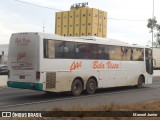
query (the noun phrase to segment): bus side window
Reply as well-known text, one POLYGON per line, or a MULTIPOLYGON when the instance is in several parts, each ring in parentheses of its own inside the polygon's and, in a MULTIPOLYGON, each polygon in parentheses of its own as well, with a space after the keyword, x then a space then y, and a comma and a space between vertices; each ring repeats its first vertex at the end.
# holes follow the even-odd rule
POLYGON ((84 59, 82 58, 86 58, 86 51, 87 47, 86 49, 86 43, 78 43, 79 52, 77 53, 76 54, 77 58, 84 59))
POLYGON ((65 42, 64 53, 64 58, 75 58, 75 48, 76 42, 65 42))
POLYGON ((98 52, 99 46, 95 44, 92 44, 91 47, 91 51, 92 55, 90 57, 93 59, 98 59, 98 52))
POLYGON ((45 44, 43 46, 44 50, 44 58, 48 58, 48 40, 44 39, 43 43, 45 44))
POLYGON ((130 60, 131 53, 131 49, 128 47, 121 46, 121 59, 124 60, 130 60))
POLYGON ((117 46, 108 46, 109 50, 109 56, 111 60, 121 60, 121 47, 117 46))
POLYGON ((51 59, 55 58, 55 53, 54 40, 50 40, 44 39, 44 58, 51 58, 51 59))
POLYGON ((110 59, 109 54, 109 50, 107 46, 100 45, 99 48, 98 53, 98 57, 99 59, 108 60, 110 59))
POLYGON ((139 60, 142 61, 144 60, 144 49, 140 49, 140 53, 139 60))
POLYGON ((108 47, 105 47, 105 51, 106 59, 109 60, 110 58, 109 51, 108 47))
POLYGON ((133 60, 136 61, 140 61, 144 60, 144 50, 141 48, 132 48, 133 50, 132 57, 133 55, 133 60))
POLYGON ((55 58, 55 52, 54 41, 52 40, 48 40, 48 58, 55 58))
POLYGON ((64 46, 64 42, 62 41, 55 41, 55 58, 63 58, 64 46))

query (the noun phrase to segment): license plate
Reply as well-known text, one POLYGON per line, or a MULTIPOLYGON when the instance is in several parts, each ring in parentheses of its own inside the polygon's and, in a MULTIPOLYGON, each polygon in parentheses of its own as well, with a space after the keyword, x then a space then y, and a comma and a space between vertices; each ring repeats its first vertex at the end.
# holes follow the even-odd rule
POLYGON ((19 76, 20 79, 25 79, 25 76, 19 76))

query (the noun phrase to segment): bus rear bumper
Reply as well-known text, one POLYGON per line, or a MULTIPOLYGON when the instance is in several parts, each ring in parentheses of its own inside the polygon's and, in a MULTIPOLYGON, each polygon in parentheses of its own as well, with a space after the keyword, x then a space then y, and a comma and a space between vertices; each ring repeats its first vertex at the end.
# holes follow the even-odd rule
POLYGON ((42 91, 43 89, 43 83, 32 83, 22 82, 8 81, 7 84, 8 87, 16 88, 29 89, 34 90, 38 90, 42 91))

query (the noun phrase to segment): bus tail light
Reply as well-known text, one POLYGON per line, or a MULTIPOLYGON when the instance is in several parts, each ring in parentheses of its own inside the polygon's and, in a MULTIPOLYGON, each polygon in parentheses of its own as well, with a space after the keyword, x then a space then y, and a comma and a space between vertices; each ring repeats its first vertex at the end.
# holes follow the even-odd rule
POLYGON ((36 73, 36 80, 40 80, 40 72, 38 70, 36 73))

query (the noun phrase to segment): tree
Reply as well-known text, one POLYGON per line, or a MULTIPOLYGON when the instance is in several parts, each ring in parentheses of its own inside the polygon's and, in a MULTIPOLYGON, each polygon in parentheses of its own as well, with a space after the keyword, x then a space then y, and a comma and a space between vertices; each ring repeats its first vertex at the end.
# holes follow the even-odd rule
POLYGON ((160 46, 160 25, 158 23, 156 26, 158 32, 156 34, 156 40, 160 46))
POLYGON ((154 36, 156 39, 156 43, 155 41, 153 45, 157 47, 158 46, 160 45, 160 26, 157 22, 156 17, 152 17, 154 18, 149 18, 148 21, 147 26, 150 30, 150 34, 151 32, 152 34, 153 30, 156 30, 154 36))

